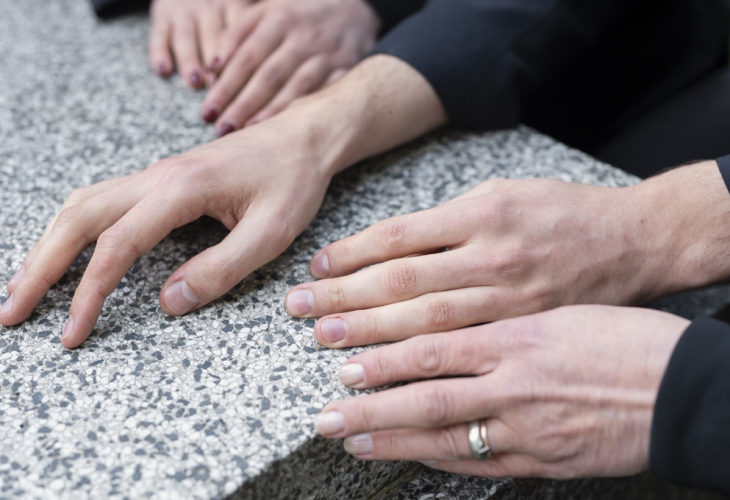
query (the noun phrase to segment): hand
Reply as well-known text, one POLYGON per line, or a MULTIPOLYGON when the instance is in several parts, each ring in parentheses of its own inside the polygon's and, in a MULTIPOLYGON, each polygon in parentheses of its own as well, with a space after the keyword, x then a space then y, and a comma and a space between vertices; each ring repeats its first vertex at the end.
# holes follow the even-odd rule
POLYGON ((264 120, 278 113, 294 100, 336 80, 359 61, 362 56, 374 46, 380 23, 377 14, 362 0, 265 0, 248 8, 235 10, 228 22, 211 69, 221 73, 204 102, 201 113, 204 119, 210 122, 217 120, 216 127, 220 135, 264 120))
POLYGON ((426 335, 354 356, 341 368, 342 382, 361 390, 401 381, 439 377, 457 377, 416 383, 365 396, 333 402, 317 417, 317 430, 328 438, 345 438, 345 449, 363 460, 418 460, 445 471, 492 477, 522 476, 560 478, 631 475, 647 469, 653 409, 661 381, 674 347, 690 321, 659 311, 601 306, 574 306, 449 333, 426 335), (471 459, 467 423, 484 420, 493 455, 483 462, 471 459))
POLYGON ((327 163, 327 155, 314 148, 301 120, 291 120, 237 133, 174 158, 162 160, 143 172, 80 189, 72 194, 8 286, 11 295, 0 310, 0 322, 4 325, 13 325, 25 320, 55 282, 59 280, 76 257, 90 243, 97 240, 96 249, 74 296, 61 341, 68 348, 79 346, 91 333, 105 301, 137 258, 151 249, 173 230, 206 215, 221 221, 231 232, 221 243, 206 250, 173 272, 162 288, 159 299, 163 310, 170 315, 181 315, 203 306, 219 297, 256 269, 278 256, 313 219, 323 199, 331 176, 320 168, 327 163), (282 137, 286 137, 287 148, 281 148, 282 137))
POLYGON ((161 76, 166 77, 170 75, 173 69, 173 57, 177 64, 178 71, 189 87, 197 89, 203 87, 209 78, 207 68, 211 65, 218 50, 226 20, 232 18, 234 14, 247 8, 254 0, 154 0, 151 6, 150 60, 153 68, 161 76))
POLYGON ((677 170, 630 188, 603 188, 549 180, 492 180, 444 205, 418 213, 392 218, 324 248, 310 261, 313 276, 331 278, 295 287, 287 297, 287 310, 296 317, 323 317, 315 326, 315 335, 322 344, 337 348, 400 340, 424 333, 449 330, 545 310, 564 305, 586 303, 623 305, 639 303, 665 294, 711 282, 727 272, 725 241, 728 230, 722 222, 730 201, 716 165, 712 162, 677 170), (718 253, 724 257, 714 259, 714 277, 698 265, 718 253), (379 265, 354 273, 375 263, 379 265))

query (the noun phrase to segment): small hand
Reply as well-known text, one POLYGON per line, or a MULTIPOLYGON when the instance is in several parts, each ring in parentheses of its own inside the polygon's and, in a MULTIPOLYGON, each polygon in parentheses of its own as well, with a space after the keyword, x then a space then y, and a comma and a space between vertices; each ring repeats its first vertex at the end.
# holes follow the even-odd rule
POLYGON ((217 120, 216 127, 220 135, 264 120, 278 113, 294 100, 336 80, 359 61, 362 56, 374 45, 379 27, 378 15, 362 0, 266 0, 244 9, 235 9, 229 18, 211 69, 220 74, 205 100, 200 114, 209 122, 217 120))
POLYGON ((666 211, 647 215, 642 206, 645 198, 633 188, 606 188, 537 179, 530 180, 490 180, 456 199, 432 209, 379 222, 359 234, 334 243, 317 253, 310 263, 313 276, 327 279, 298 286, 289 292, 286 309, 296 317, 322 317, 315 327, 316 338, 325 345, 338 348, 405 339, 423 333, 449 330, 545 310, 567 304, 598 303, 621 305, 636 303, 656 293, 655 282, 663 261, 655 247, 667 239, 659 236, 655 219, 666 216, 666 211))
POLYGON ((345 449, 362 460, 418 460, 445 471, 492 477, 513 477, 522 476, 560 478, 631 475, 647 469, 653 410, 661 380, 678 339, 689 324, 688 320, 654 310, 596 306, 574 306, 449 333, 424 335, 351 357, 341 370, 342 382, 360 390, 398 382, 439 377, 455 377, 416 383, 329 404, 317 418, 317 430, 328 438, 345 438, 345 449), (485 461, 473 461, 468 439, 468 422, 484 421, 493 456, 485 461))
POLYGON ((189 87, 197 89, 202 88, 210 77, 207 68, 211 65, 218 50, 226 19, 232 16, 232 12, 247 8, 253 0, 154 0, 150 9, 152 25, 150 35, 149 47, 150 61, 153 68, 159 75, 165 77, 170 75, 174 68, 173 59, 176 63, 178 71, 189 87))
POLYGON ((13 325, 25 320, 51 287, 61 278, 78 254, 91 242, 97 241, 95 251, 74 296, 62 340, 63 345, 70 348, 80 345, 91 333, 105 301, 137 258, 150 250, 173 230, 206 215, 221 221, 231 232, 221 243, 204 251, 173 272, 162 288, 159 299, 163 310, 170 315, 181 315, 203 306, 224 294, 251 272, 278 256, 313 219, 322 201, 329 182, 329 174, 320 171, 324 156, 313 149, 300 121, 292 119, 281 124, 274 122, 229 136, 176 157, 163 160, 142 172, 77 190, 72 194, 24 263, 19 274, 8 286, 10 296, 0 310, 0 324, 13 325), (288 137, 286 149, 281 147, 283 137, 288 137))

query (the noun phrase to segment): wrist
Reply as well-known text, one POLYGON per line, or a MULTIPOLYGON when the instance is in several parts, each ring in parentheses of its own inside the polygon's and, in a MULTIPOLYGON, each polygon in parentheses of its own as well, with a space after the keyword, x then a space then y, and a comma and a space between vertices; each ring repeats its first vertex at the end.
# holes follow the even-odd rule
POLYGON ((342 170, 360 161, 388 150, 414 139, 446 123, 446 114, 437 96, 430 85, 421 74, 404 62, 392 56, 376 55, 365 60, 339 81, 326 89, 296 101, 280 117, 280 123, 306 134, 309 146, 319 159, 317 168, 330 177, 342 170))
POLYGON ((725 281, 730 277, 730 196, 715 161, 708 161, 677 169, 647 180, 632 188, 641 201, 640 224, 653 220, 646 237, 652 240, 649 266, 654 276, 649 281, 652 290, 648 295, 653 298, 684 290, 693 289, 725 281))

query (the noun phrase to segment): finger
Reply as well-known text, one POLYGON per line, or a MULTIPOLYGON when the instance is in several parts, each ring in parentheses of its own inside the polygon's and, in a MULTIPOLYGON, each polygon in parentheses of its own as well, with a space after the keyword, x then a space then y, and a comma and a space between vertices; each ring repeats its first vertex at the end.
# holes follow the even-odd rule
POLYGON ((263 13, 263 9, 256 7, 240 7, 230 8, 224 9, 223 19, 225 30, 222 34, 218 48, 209 68, 214 73, 219 74, 224 67, 230 62, 233 56, 244 41, 252 32, 260 21, 263 13))
MULTIPOLYGON (((403 429, 380 431, 352 436, 345 439, 344 446, 346 451, 361 460, 454 461, 459 460, 473 460, 468 437, 469 425, 465 423, 443 428, 433 429, 403 429)), ((506 452, 505 441, 509 441, 510 428, 505 427, 498 418, 484 421, 487 428, 488 437, 492 454, 486 462, 491 462, 493 467, 506 452)), ((487 464, 483 460, 480 464, 487 464)))
POLYGON ((178 71, 189 87, 196 89, 201 88, 204 84, 204 77, 201 65, 198 48, 198 35, 195 22, 192 17, 184 16, 180 16, 172 28, 173 51, 178 68, 178 71))
POLYGON ((261 110, 283 87, 302 62, 303 58, 300 48, 295 46, 291 43, 286 43, 278 48, 256 71, 237 98, 227 107, 219 120, 220 123, 246 124, 254 114, 261 110))
POLYGON ((282 111, 292 102, 298 98, 308 94, 321 86, 324 79, 327 75, 328 70, 328 66, 324 60, 320 58, 311 58, 301 65, 281 89, 258 113, 244 125, 250 126, 265 120, 277 114, 282 111))
MULTIPOLYGON (((215 85, 210 91, 203 104, 203 116, 219 116, 222 111, 228 107, 262 64, 277 48, 283 39, 285 32, 269 29, 267 24, 261 23, 236 52, 221 74, 215 85)), ((235 122, 231 120, 223 121, 219 119, 217 125, 218 134, 222 136, 241 127, 244 122, 235 122)))
POLYGON ((199 31, 200 51, 204 68, 210 68, 215 57, 218 51, 218 42, 223 30, 223 22, 222 11, 214 4, 209 4, 202 7, 198 25, 199 31))
POLYGON ((172 274, 160 292, 160 302, 164 311, 171 315, 181 315, 203 306, 218 298, 227 292, 252 272, 272 260, 287 248, 290 242, 271 235, 271 222, 269 214, 248 212, 228 236, 219 244, 206 250, 189 261, 172 274))
POLYGON ((0 323, 7 325, 16 324, 26 319, 52 286, 62 277, 81 251, 90 243, 98 238, 101 233, 120 219, 144 194, 146 187, 143 182, 135 189, 130 189, 124 185, 100 194, 86 201, 62 210, 59 214, 48 237, 35 253, 31 261, 24 263, 25 271, 20 281, 16 284, 12 294, 8 300, 12 300, 12 308, 0 316, 0 323))
POLYGON ((47 226, 39 240, 26 257, 23 264, 10 281, 7 286, 8 292, 12 293, 15 287, 21 280, 27 266, 31 265, 37 253, 49 236, 61 212, 65 209, 90 199, 99 194, 110 190, 131 180, 135 175, 106 180, 93 185, 77 189, 69 195, 61 209, 47 226))
POLYGON ((368 432, 406 428, 438 428, 484 418, 497 417, 501 405, 492 395, 493 384, 489 384, 489 376, 419 382, 363 396, 336 401, 327 406, 316 418, 315 425, 318 432, 327 438, 340 438, 368 432))
POLYGON ((484 375, 492 372, 498 363, 502 352, 500 345, 488 332, 483 332, 483 327, 476 327, 447 333, 423 335, 357 355, 349 359, 341 369, 340 374, 341 381, 346 385, 360 389, 378 387, 392 383, 454 375, 484 375))
POLYGON ((172 57, 170 51, 170 35, 171 29, 169 21, 165 20, 155 21, 152 24, 150 35, 149 44, 150 62, 153 68, 159 76, 166 77, 171 74, 173 67, 172 57))
POLYGON ((315 336, 320 343, 331 348, 342 348, 400 341, 422 334, 448 331, 518 315, 526 311, 524 305, 514 294, 510 294, 497 287, 473 287, 428 294, 406 301, 380 307, 323 317, 315 324, 314 331, 315 336))
POLYGON ((391 218, 376 223, 359 233, 336 242, 324 248, 313 257, 309 267, 312 275, 318 278, 343 276, 373 264, 445 247, 455 247, 466 241, 474 231, 474 225, 469 212, 458 207, 440 207, 391 218))
POLYGON ((199 218, 202 214, 203 203, 191 198, 190 191, 183 183, 165 182, 164 176, 158 185, 116 223, 99 236, 95 251, 73 298, 67 323, 62 336, 62 344, 68 348, 77 347, 89 336, 97 320, 107 296, 111 294, 136 259, 151 249, 174 229, 199 218))
POLYGON ((298 286, 289 292, 286 299, 287 310, 292 316, 305 318, 322 316, 337 313, 373 308, 407 300, 429 293, 478 286, 489 281, 477 268, 482 265, 469 249, 458 249, 452 251, 390 261, 347 276, 319 281, 298 286))
POLYGON ((510 179, 491 179, 482 183, 477 186, 445 203, 444 205, 455 204, 474 197, 504 192, 514 186, 519 182, 525 182, 524 180, 518 181, 510 179))
POLYGON ((331 73, 328 77, 323 86, 325 88, 335 83, 339 80, 346 75, 350 68, 338 68, 331 72, 331 73))

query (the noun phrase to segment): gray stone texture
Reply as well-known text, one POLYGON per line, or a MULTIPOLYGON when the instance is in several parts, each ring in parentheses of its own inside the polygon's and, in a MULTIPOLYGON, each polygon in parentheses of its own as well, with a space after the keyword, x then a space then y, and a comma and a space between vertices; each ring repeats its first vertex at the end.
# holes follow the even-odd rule
MULTIPOLYGON (((490 177, 524 178, 537 176, 612 186, 631 184, 636 179, 524 128, 490 134, 440 133, 348 171, 335 180, 318 218, 284 255, 255 273, 220 300, 184 318, 167 318, 158 307, 157 292, 173 269, 226 234, 216 221, 204 220, 178 230, 135 264, 108 300, 93 335, 80 349, 71 352, 60 347, 59 337, 73 293, 93 249, 87 249, 24 325, 0 329, 0 498, 197 498, 420 498, 606 498, 610 497, 689 498, 687 494, 649 476, 623 480, 545 481, 502 481, 461 477, 428 470, 414 463, 359 463, 343 452, 340 443, 314 438, 313 417, 328 401, 353 394, 338 382, 338 367, 355 350, 331 351, 318 346, 312 335, 313 322, 290 319, 283 308, 283 296, 291 286, 310 279, 306 263, 316 249, 384 218, 437 205, 490 177)), ((198 118, 203 94, 188 91, 176 76, 164 82, 147 70, 147 16, 133 15, 106 24, 95 19, 86 0, 0 0, 0 280, 8 281, 66 196, 76 187, 141 170, 158 159, 179 153, 214 139, 213 130, 198 118)), ((728 295, 727 287, 659 303, 689 316, 716 309, 728 295)))

